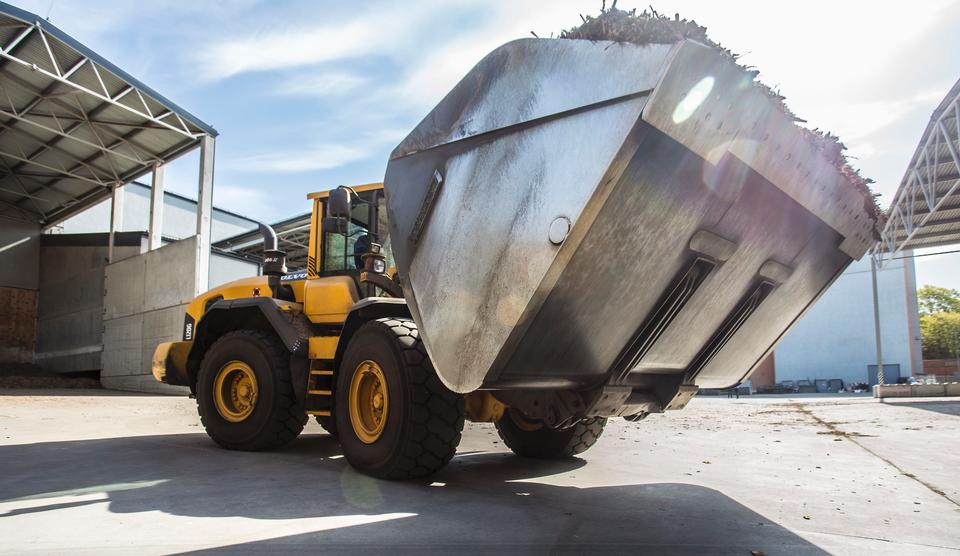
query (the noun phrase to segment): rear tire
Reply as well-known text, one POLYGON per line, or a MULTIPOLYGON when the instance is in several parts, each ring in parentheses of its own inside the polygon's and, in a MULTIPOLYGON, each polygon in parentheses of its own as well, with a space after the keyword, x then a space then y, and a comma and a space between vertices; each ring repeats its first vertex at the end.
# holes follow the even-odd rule
POLYGON ((518 410, 508 409, 500 420, 494 423, 501 439, 515 454, 526 457, 555 460, 570 458, 585 451, 594 445, 603 432, 607 419, 602 417, 595 417, 582 420, 568 428, 559 430, 549 428, 541 423, 528 420, 518 410))
POLYGON ((460 440, 465 416, 464 397, 447 389, 438 378, 420 338, 416 325, 411 319, 383 318, 365 323, 350 339, 337 373, 336 428, 344 455, 351 465, 363 472, 383 479, 406 479, 426 476, 444 467, 454 455, 460 440))
MULTIPOLYGON (((226 333, 213 344, 203 357, 197 379, 196 398, 201 421, 208 435, 222 447, 235 450, 255 451, 279 447, 295 439, 304 427, 307 417, 302 406, 296 401, 289 368, 289 352, 273 335, 257 330, 240 330, 226 333), (220 380, 220 402, 217 401, 218 378, 232 367, 252 371, 255 396, 253 404, 232 406, 236 413, 232 414, 223 406, 230 403, 230 396, 225 394, 224 379, 220 380)), ((249 383, 243 386, 249 389, 249 383)))

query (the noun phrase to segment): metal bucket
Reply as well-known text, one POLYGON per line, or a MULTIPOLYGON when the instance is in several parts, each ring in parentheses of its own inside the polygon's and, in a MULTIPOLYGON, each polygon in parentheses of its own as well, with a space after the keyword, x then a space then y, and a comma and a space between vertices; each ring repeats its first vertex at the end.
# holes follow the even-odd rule
POLYGON ((384 181, 392 242, 406 297, 440 378, 453 390, 464 393, 479 388, 571 388, 604 383, 639 384, 662 375, 680 375, 702 387, 726 387, 743 380, 799 316, 852 260, 861 257, 871 242, 874 224, 862 197, 743 70, 724 54, 695 42, 642 46, 616 43, 551 39, 523 39, 505 44, 483 58, 392 153, 384 181))

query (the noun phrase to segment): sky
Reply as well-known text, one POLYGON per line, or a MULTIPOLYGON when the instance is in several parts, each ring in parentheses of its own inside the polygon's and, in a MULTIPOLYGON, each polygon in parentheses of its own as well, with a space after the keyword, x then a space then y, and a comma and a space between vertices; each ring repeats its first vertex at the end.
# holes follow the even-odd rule
MULTIPOLYGON (((221 132, 217 140, 214 204, 253 218, 270 222, 308 211, 307 192, 382 180, 388 154, 444 94, 484 55, 504 42, 534 33, 543 38, 580 23, 580 14, 597 14, 601 1, 449 0, 342 2, 311 0, 146 0, 14 0, 13 4, 40 15, 221 132)), ((660 13, 678 14, 706 26, 712 39, 741 55, 740 61, 761 71, 758 78, 781 93, 792 110, 812 126, 838 134, 862 174, 875 180, 882 208, 890 203, 932 111, 960 75, 960 0, 923 0, 913 3, 847 0, 789 2, 747 1, 671 0, 652 3, 660 13)), ((916 258, 918 282, 960 289, 960 253, 916 258)), ((165 181, 170 190, 196 197, 197 153, 170 163, 165 181)), ((645 8, 650 2, 619 1, 618 8, 645 8)))

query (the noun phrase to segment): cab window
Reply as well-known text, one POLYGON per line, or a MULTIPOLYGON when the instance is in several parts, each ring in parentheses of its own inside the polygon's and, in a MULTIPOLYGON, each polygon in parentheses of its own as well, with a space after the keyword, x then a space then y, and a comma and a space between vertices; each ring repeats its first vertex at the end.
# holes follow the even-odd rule
MULTIPOLYGON (((348 272, 356 272, 362 269, 363 265, 360 255, 367 251, 371 242, 380 243, 384 248, 388 269, 394 265, 387 223, 385 207, 382 190, 359 192, 351 202, 350 220, 347 226, 347 233, 323 232, 321 269, 320 274, 334 274, 348 272)), ((323 201, 323 215, 327 217, 327 204, 323 201)))

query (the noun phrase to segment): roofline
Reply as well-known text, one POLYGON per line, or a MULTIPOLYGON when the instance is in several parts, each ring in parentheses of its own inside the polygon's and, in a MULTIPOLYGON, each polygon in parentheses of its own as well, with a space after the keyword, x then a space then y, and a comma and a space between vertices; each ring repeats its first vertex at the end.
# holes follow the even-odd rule
POLYGON ((157 92, 87 47, 45 19, 33 13, 0 1, 0 12, 13 18, 18 19, 28 25, 37 24, 41 28, 91 60, 113 73, 118 77, 142 91, 188 120, 209 135, 215 137, 219 135, 216 129, 211 126, 157 92))
MULTIPOLYGON (((214 247, 225 248, 234 244, 240 244, 251 241, 261 236, 260 229, 253 229, 253 230, 242 232, 233 236, 221 239, 213 243, 214 247)), ((312 212, 307 212, 270 224, 273 229, 280 229, 282 226, 304 220, 309 223, 312 216, 312 212)))
POLYGON ((933 111, 923 132, 919 140, 916 148, 908 163, 907 168, 887 211, 887 216, 891 215, 894 208, 899 200, 899 198, 910 177, 911 171, 915 166, 920 157, 927 139, 933 130, 936 123, 946 108, 948 108, 952 100, 960 95, 960 79, 958 79, 933 111))
MULTIPOLYGON (((260 221, 238 213, 214 205, 212 210, 248 221, 255 225, 259 225, 260 221)), ((168 195, 174 198, 196 204, 197 200, 188 196, 164 189, 164 196, 168 195)), ((127 185, 136 185, 152 191, 152 186, 135 180, 128 183, 127 185)))

